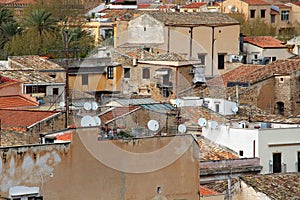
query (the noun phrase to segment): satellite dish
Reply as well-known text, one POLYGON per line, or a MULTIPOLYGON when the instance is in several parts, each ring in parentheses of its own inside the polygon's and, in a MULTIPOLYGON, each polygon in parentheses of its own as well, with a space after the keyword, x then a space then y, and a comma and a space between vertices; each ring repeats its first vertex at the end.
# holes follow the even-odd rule
POLYGON ((149 130, 153 131, 157 131, 159 128, 159 123, 155 120, 151 120, 147 122, 149 123, 147 125, 149 130))
POLYGON ((90 116, 84 116, 81 120, 81 126, 83 127, 96 126, 96 123, 94 118, 90 116))
POLYGON ((92 117, 94 118, 96 126, 100 126, 101 124, 101 119, 97 116, 92 117))
POLYGON ((230 10, 231 12, 232 6, 233 5, 228 5, 229 12, 230 10))
POLYGON ((232 111, 235 113, 239 112, 238 111, 238 107, 235 105, 232 106, 232 111))
POLYGON ((97 110, 98 109, 98 105, 97 102, 92 102, 91 105, 92 110, 97 110))
POLYGON ((217 129, 218 127, 218 123, 215 121, 211 121, 210 126, 212 129, 217 129))
POLYGON ((60 107, 64 107, 65 106, 65 102, 60 102, 59 105, 60 107))
POLYGON ((207 124, 207 122, 205 118, 199 118, 198 123, 201 127, 205 127, 207 124))
POLYGON ((184 124, 180 124, 178 127, 178 131, 181 133, 185 133, 186 131, 187 130, 185 125, 184 124))
POLYGON ((84 109, 87 110, 91 110, 92 106, 93 105, 89 102, 85 102, 84 105, 84 109))

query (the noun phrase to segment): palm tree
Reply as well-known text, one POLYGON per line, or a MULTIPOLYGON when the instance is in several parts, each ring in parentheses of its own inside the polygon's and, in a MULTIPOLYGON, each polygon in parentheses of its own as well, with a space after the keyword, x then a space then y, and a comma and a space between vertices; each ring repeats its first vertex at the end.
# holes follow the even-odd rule
POLYGON ((54 31, 56 27, 57 19, 56 21, 53 17, 52 19, 52 14, 41 8, 36 8, 29 12, 28 16, 25 17, 24 22, 24 26, 29 29, 32 29, 38 31, 40 37, 43 33, 48 32, 54 31))
POLYGON ((2 7, 0 7, 0 25, 3 23, 14 21, 13 19, 13 15, 11 11, 6 8, 2 7))
POLYGON ((21 33, 21 29, 20 29, 18 24, 17 23, 12 21, 13 22, 2 23, 0 26, 0 49, 2 49, 7 42, 14 36, 21 33))

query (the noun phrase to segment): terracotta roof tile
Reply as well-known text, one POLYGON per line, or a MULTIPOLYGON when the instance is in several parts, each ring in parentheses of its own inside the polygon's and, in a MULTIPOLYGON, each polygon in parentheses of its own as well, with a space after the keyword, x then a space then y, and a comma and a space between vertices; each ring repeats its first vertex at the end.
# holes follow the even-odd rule
POLYGON ((29 70, 27 69, 39 71, 44 70, 64 70, 64 68, 63 68, 57 64, 41 57, 34 55, 30 55, 26 56, 12 56, 8 58, 9 63, 11 68, 14 69, 18 69, 29 70))
POLYGON ((17 96, 8 96, 0 97, 0 108, 12 108, 29 107, 35 107, 39 105, 39 103, 35 101, 31 100, 20 95, 15 95, 17 96))
POLYGON ((21 70, 15 69, 13 70, 0 70, 0 76, 10 79, 23 82, 28 84, 33 83, 53 83, 57 82, 56 80, 48 75, 41 72, 36 71, 32 70, 21 70))
POLYGON ((208 188, 204 186, 200 185, 199 190, 200 190, 200 194, 204 196, 211 195, 222 194, 218 192, 208 188))
POLYGON ((270 3, 264 2, 266 1, 258 0, 242 0, 245 2, 250 5, 270 5, 270 3))
POLYGON ((123 115, 129 114, 131 112, 137 110, 141 108, 140 106, 126 106, 122 107, 114 107, 107 110, 102 113, 100 113, 99 117, 101 120, 103 124, 108 123, 113 120, 123 115))
POLYGON ((278 60, 271 63, 267 65, 242 65, 220 76, 215 78, 208 81, 207 82, 208 85, 220 85, 218 86, 224 85, 226 86, 229 81, 234 82, 246 82, 252 84, 256 83, 271 77, 275 75, 276 74, 282 74, 287 75, 297 70, 300 70, 300 60, 296 59, 292 59, 288 60, 278 60))
POLYGON ((300 174, 298 173, 289 173, 285 174, 268 174, 251 176, 247 176, 241 177, 241 181, 242 179, 247 185, 252 187, 255 191, 260 192, 265 194, 271 199, 300 199, 300 174))
MULTIPOLYGON (((222 180, 218 181, 213 181, 205 184, 201 184, 204 186, 212 190, 216 191, 220 193, 223 193, 227 191, 228 187, 228 180, 222 180)), ((231 180, 231 184, 232 186, 236 184, 237 182, 238 184, 238 180, 233 178, 231 180)))
POLYGON ((204 137, 200 136, 198 139, 198 143, 200 148, 200 161, 211 161, 222 160, 233 159, 237 159, 239 158, 237 153, 232 150, 227 148, 212 141, 207 139, 204 137))
POLYGON ((0 116, 2 127, 3 129, 7 129, 11 127, 28 127, 40 121, 57 114, 57 112, 41 111, 25 110, 5 109, 0 109, 0 116))
POLYGON ((199 8, 207 4, 206 2, 193 2, 189 4, 181 7, 182 8, 199 8))
POLYGON ((292 4, 299 6, 300 6, 300 2, 298 1, 296 2, 292 2, 292 4))
POLYGON ((169 10, 175 7, 177 5, 173 4, 163 4, 165 5, 161 5, 158 7, 160 11, 161 10, 169 9, 169 10))
POLYGON ((244 40, 245 43, 249 43, 262 48, 288 48, 284 45, 283 45, 281 41, 274 38, 270 36, 255 36, 251 37, 245 37, 244 40))

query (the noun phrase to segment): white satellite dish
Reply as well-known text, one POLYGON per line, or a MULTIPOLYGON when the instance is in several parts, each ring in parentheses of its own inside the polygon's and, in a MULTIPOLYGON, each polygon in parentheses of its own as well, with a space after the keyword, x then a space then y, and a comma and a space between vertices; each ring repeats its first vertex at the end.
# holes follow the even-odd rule
POLYGON ((81 126, 84 127, 92 126, 96 126, 96 123, 94 118, 90 116, 84 116, 81 120, 81 126))
POLYGON ((186 131, 187 130, 185 125, 184 124, 180 124, 178 127, 178 131, 181 133, 185 133, 186 131))
POLYGON ((199 118, 198 123, 201 127, 205 127, 207 124, 207 122, 205 118, 199 118))
POLYGON ((147 125, 149 130, 153 131, 157 131, 159 128, 159 123, 155 120, 151 120, 147 122, 149 123, 147 125))
POLYGON ((61 107, 65 107, 65 102, 60 102, 59 105, 61 107))
POLYGON ((92 117, 94 118, 96 126, 100 126, 101 124, 101 119, 97 116, 92 117))
POLYGON ((87 110, 91 110, 92 106, 93 105, 89 102, 85 102, 84 105, 84 109, 87 110))
POLYGON ((228 10, 231 11, 232 7, 232 5, 228 5, 228 10))
POLYGON ((215 121, 211 121, 210 125, 211 129, 217 129, 218 127, 218 123, 215 121))
POLYGON ((92 110, 97 110, 98 109, 98 105, 97 102, 92 102, 91 105, 92 110))
POLYGON ((232 110, 235 114, 236 113, 238 112, 238 107, 235 105, 233 107, 232 105, 232 110))

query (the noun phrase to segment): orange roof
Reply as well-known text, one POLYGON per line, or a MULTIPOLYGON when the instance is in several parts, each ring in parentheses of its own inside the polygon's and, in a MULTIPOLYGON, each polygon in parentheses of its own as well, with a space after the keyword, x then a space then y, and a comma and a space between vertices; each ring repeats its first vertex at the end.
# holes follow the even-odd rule
POLYGON ((193 2, 189 4, 181 7, 182 8, 198 8, 203 6, 207 4, 206 2, 193 2))
POLYGON ((200 193, 202 196, 211 195, 222 194, 218 192, 210 189, 204 186, 199 185, 201 186, 199 187, 200 193))
POLYGON ((207 81, 207 84, 212 85, 224 85, 226 86, 229 81, 234 82, 246 82, 252 84, 256 83, 271 77, 277 74, 290 74, 295 71, 300 69, 300 60, 296 59, 292 59, 294 60, 277 60, 267 65, 242 65, 228 72, 223 74, 220 76, 207 81))
POLYGON ((72 138, 72 133, 70 132, 67 133, 59 135, 56 136, 56 140, 66 141, 70 141, 72 138))
POLYGON ((243 0, 244 2, 250 5, 270 5, 270 4, 264 1, 260 0, 243 0))
POLYGON ((3 129, 13 127, 28 127, 38 122, 55 115, 57 114, 57 112, 43 111, 24 110, 4 109, 0 109, 0 114, 1 124, 3 129))
POLYGON ((138 9, 145 9, 150 8, 151 4, 138 4, 138 9))
POLYGON ((282 42, 281 41, 274 38, 270 36, 253 36, 251 37, 245 37, 244 40, 245 43, 249 43, 262 48, 286 48, 286 46, 282 44, 282 42))
POLYGON ((38 106, 39 104, 38 102, 31 100, 23 96, 19 95, 14 95, 16 96, 8 96, 0 97, 0 109, 3 108, 12 108, 25 107, 29 107, 38 106))
POLYGON ((292 8, 284 4, 273 4, 276 6, 283 9, 289 9, 292 8))
POLYGON ((292 4, 299 6, 300 6, 300 2, 299 1, 297 2, 292 2, 292 4))

